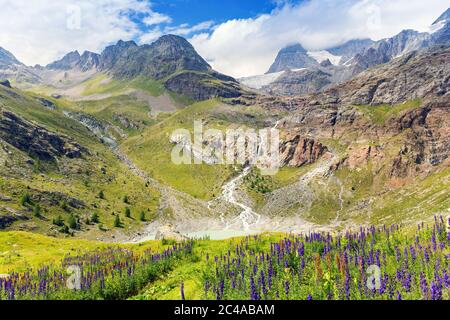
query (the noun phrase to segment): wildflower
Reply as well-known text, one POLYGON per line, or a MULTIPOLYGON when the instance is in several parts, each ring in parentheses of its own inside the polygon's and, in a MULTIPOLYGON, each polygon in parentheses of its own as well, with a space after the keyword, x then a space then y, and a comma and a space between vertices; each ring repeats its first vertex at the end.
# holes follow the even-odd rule
POLYGON ((423 272, 420 275, 420 285, 422 293, 424 299, 427 300, 429 299, 429 290, 428 286, 427 281, 423 272))
POLYGON ((286 280, 285 283, 285 292, 287 299, 289 296, 290 285, 288 280, 286 280))
POLYGON ((436 282, 433 281, 431 284, 431 300, 442 300, 442 287, 440 283, 436 282))
POLYGON ((184 288, 184 284, 182 281, 180 290, 181 292, 181 300, 185 300, 184 288))

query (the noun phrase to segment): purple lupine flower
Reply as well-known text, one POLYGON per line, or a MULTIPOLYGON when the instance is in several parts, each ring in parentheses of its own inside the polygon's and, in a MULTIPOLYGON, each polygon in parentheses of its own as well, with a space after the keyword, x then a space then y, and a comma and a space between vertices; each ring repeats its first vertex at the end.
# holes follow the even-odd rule
POLYGON ((350 275, 348 271, 347 271, 345 275, 345 282, 344 286, 345 294, 347 301, 350 297, 350 275))
POLYGON ((408 294, 411 290, 411 273, 407 272, 405 272, 403 279, 403 283, 402 281, 403 286, 408 294))
POLYGON ((427 281, 423 272, 420 275, 420 285, 422 293, 424 299, 427 300, 429 299, 429 290, 427 281))
POLYGON ((307 299, 307 301, 312 301, 313 299, 311 294, 308 294, 307 299))
POLYGON ((265 279, 265 275, 263 270, 261 270, 260 275, 260 280, 262 288, 262 291, 265 296, 267 296, 268 291, 267 291, 265 279))
POLYGON ((410 246, 410 251, 412 262, 415 262, 416 258, 416 253, 414 248, 411 244, 410 246))
POLYGON ((434 282, 434 280, 431 284, 431 300, 442 300, 442 287, 440 283, 438 282, 434 282))
POLYGON ((250 286, 251 300, 259 300, 259 296, 257 291, 254 279, 252 274, 252 276, 250 278, 250 286))
POLYGON ((287 299, 289 296, 290 285, 288 280, 285 281, 285 287, 284 285, 285 289, 285 292, 287 299))
POLYGON ((181 285, 180 290, 181 296, 181 300, 185 300, 184 286, 184 282, 182 282, 181 285))

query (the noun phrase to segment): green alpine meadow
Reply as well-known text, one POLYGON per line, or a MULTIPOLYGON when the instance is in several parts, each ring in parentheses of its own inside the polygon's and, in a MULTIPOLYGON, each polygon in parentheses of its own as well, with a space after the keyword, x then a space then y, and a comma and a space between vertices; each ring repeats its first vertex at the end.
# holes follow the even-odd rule
POLYGON ((278 314, 277 301, 450 300, 450 8, 438 0, 411 5, 405 0, 395 0, 398 9, 408 7, 408 14, 400 12, 385 1, 334 1, 317 0, 218 2, 137 0, 32 2, 0 0, 0 183, 0 301, 72 301, 177 301, 171 316, 209 318, 212 314, 261 316, 278 314), (206 299, 222 303, 216 309, 200 303, 206 299))

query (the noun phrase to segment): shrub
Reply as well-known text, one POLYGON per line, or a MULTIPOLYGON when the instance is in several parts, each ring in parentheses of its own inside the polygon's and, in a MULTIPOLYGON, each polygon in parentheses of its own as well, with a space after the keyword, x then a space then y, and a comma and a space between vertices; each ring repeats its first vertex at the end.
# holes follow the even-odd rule
POLYGON ((141 211, 140 216, 140 221, 145 222, 143 221, 147 221, 146 220, 145 212, 143 211, 141 211))
POLYGON ((62 228, 61 226, 60 232, 65 234, 69 234, 69 227, 67 225, 63 224, 62 228))
POLYGON ((94 212, 91 216, 91 219, 90 219, 92 223, 96 224, 100 222, 99 219, 99 218, 98 214, 94 212))
POLYGON ((126 194, 123 198, 123 202, 126 204, 129 204, 129 199, 127 195, 126 194))
POLYGON ((114 227, 119 228, 122 226, 121 219, 120 221, 120 217, 121 216, 117 215, 114 222, 114 227))
POLYGON ((41 207, 38 205, 36 205, 33 210, 34 216, 37 217, 41 217, 41 207))
POLYGON ((131 211, 129 207, 128 206, 125 210, 125 215, 127 218, 131 218, 131 211))
POLYGON ((65 211, 68 212, 70 212, 70 209, 66 201, 64 199, 60 204, 61 208, 65 211))
POLYGON ((20 203, 22 206, 26 206, 27 204, 31 204, 32 202, 29 194, 27 193, 25 193, 21 198, 20 203))
POLYGON ((72 215, 71 214, 68 220, 69 227, 72 229, 78 229, 79 226, 78 225, 77 219, 72 215))
POLYGON ((53 224, 57 226, 62 227, 64 226, 64 221, 60 215, 58 217, 53 219, 53 224))
POLYGON ((101 199, 105 199, 105 196, 103 191, 100 191, 98 195, 99 198, 101 199))

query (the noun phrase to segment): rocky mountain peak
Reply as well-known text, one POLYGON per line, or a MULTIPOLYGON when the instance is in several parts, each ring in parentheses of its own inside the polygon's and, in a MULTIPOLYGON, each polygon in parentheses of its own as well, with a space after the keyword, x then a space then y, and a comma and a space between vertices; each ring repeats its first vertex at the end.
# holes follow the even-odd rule
POLYGON ((1 68, 6 67, 12 65, 22 65, 22 63, 16 59, 16 57, 10 52, 0 47, 0 66, 1 68))
POLYGON ((81 56, 77 64, 77 66, 81 71, 85 72, 92 69, 96 69, 99 67, 100 63, 100 55, 89 51, 85 51, 81 56))
POLYGON ((302 46, 301 44, 295 44, 284 48, 279 52, 274 62, 267 73, 274 73, 293 69, 297 69, 319 65, 317 61, 309 56, 307 52, 302 46))
POLYGON ((448 23, 449 21, 450 23, 450 8, 449 8, 432 24, 435 25, 439 23, 444 21, 448 23))
POLYGON ((370 46, 374 43, 374 41, 370 39, 353 39, 355 40, 350 40, 342 44, 327 50, 328 51, 332 54, 337 56, 341 56, 346 58, 350 58, 361 52, 366 48, 370 46))
POLYGON ((59 70, 69 70, 75 67, 78 62, 79 62, 81 57, 78 51, 76 50, 67 54, 61 59, 54 62, 46 66, 48 69, 59 70))

